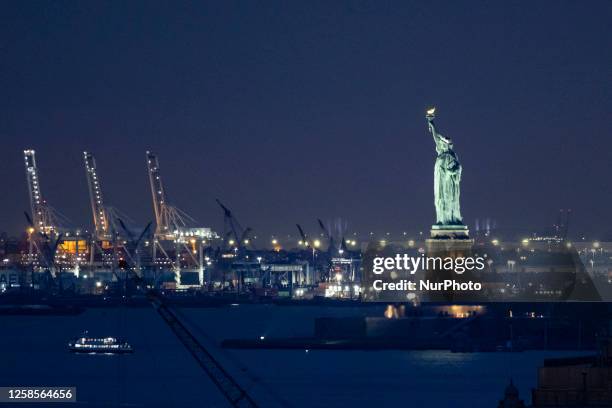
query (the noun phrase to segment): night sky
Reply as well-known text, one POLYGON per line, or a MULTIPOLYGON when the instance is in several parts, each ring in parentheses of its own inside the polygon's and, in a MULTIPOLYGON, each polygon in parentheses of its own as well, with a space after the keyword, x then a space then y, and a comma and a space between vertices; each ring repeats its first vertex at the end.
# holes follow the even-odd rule
POLYGON ((273 233, 294 234, 297 221, 310 233, 316 231, 316 219, 344 218, 352 231, 376 233, 427 230, 434 219, 433 192, 434 147, 423 113, 432 103, 438 107, 437 125, 441 133, 452 138, 463 166, 462 209, 466 222, 473 226, 475 218, 491 217, 503 228, 545 228, 554 222, 559 208, 574 209, 570 234, 584 233, 598 239, 612 234, 610 165, 612 161, 612 1, 428 2, 253 2, 84 2, 0 1, 0 174, 3 194, 0 203, 0 229, 14 234, 26 228, 21 211, 29 208, 22 156, 23 148, 36 148, 43 196, 76 225, 92 224, 81 152, 87 149, 95 153, 106 203, 117 207, 142 225, 153 218, 145 161, 145 149, 158 152, 168 199, 203 224, 223 229, 222 214, 213 199, 219 198, 233 209, 243 225, 250 225, 263 237, 273 233))

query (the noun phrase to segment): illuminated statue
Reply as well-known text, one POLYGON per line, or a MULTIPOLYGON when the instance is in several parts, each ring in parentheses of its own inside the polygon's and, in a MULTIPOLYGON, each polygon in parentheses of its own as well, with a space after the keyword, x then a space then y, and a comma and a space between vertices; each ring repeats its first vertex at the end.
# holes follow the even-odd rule
POLYGON ((437 156, 435 164, 434 175, 434 193, 436 213, 436 225, 442 226, 463 225, 462 218, 460 211, 460 185, 462 169, 457 156, 453 149, 453 144, 451 140, 443 136, 436 131, 434 123, 435 113, 435 107, 427 111, 426 118, 428 122, 429 131, 431 132, 435 143, 437 156))

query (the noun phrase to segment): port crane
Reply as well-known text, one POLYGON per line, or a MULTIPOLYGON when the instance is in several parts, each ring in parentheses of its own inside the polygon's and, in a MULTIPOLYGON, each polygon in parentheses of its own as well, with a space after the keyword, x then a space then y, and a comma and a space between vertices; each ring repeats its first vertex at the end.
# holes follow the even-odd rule
MULTIPOLYGON (((218 199, 215 200, 223 211, 224 217, 224 227, 223 244, 225 249, 231 249, 233 252, 233 264, 242 260, 244 268, 238 271, 238 290, 241 291, 244 283, 244 273, 250 275, 252 272, 248 254, 248 247, 254 249, 254 245, 251 241, 250 237, 252 233, 252 228, 248 227, 244 229, 231 210, 218 199)), ((222 251, 220 249, 217 254, 220 255, 222 251)), ((225 274, 224 279, 225 282, 225 274)))
POLYGON ((344 233, 345 235, 346 225, 338 218, 335 223, 336 230, 340 243, 338 247, 336 243, 332 231, 331 227, 327 228, 324 224, 321 219, 317 219, 318 223, 322 231, 324 236, 329 240, 328 252, 331 256, 333 252, 336 249, 340 255, 341 254, 347 251, 347 247, 345 238, 344 233))
POLYGON ((253 229, 249 227, 243 228, 240 223, 229 208, 225 206, 217 197, 216 201, 223 211, 224 215, 224 239, 228 242, 230 246, 234 246, 237 248, 244 248, 250 243, 249 239, 253 229), (233 244, 229 242, 234 241, 233 244))
POLYGON ((296 224, 296 226, 299 232, 302 242, 305 247, 308 247, 310 244, 306 234, 300 225, 301 224, 296 224))
MULTIPOLYGON (((330 228, 327 228, 321 219, 317 219, 318 223, 323 235, 328 241, 328 252, 331 256, 333 250, 336 248, 336 244, 334 238, 334 237, 331 232, 330 228)), ((342 238, 342 241, 344 241, 344 238, 342 238)))
POLYGON ((197 267, 198 271, 200 284, 203 284, 204 263, 203 254, 203 246, 207 239, 213 239, 215 235, 210 228, 193 228, 188 226, 194 224, 195 220, 186 213, 168 202, 162 179, 158 156, 150 151, 146 151, 146 157, 148 174, 156 223, 152 248, 153 263, 156 261, 156 251, 159 250, 165 258, 172 262, 177 284, 181 285, 181 253, 185 253, 197 267), (175 254, 173 261, 161 242, 169 242, 173 243, 175 254), (199 251, 187 246, 188 242, 199 245, 199 251), (199 260, 194 256, 194 252, 199 253, 199 260))
MULTIPOLYGON (((60 245, 68 234, 64 234, 60 232, 66 229, 61 225, 67 222, 67 219, 49 205, 43 197, 40 186, 39 173, 36 161, 36 152, 32 149, 26 149, 24 152, 24 160, 30 205, 31 216, 26 213, 28 227, 27 231, 29 244, 28 256, 29 262, 33 262, 34 254, 35 250, 40 256, 41 260, 53 276, 55 275, 55 264, 53 259, 49 260, 49 249, 53 248, 53 258, 60 245), (49 244, 54 240, 54 244, 49 244)), ((78 236, 76 242, 76 258, 78 258, 78 236)))
MULTIPOLYGON (((112 268, 115 268, 118 247, 122 247, 123 240, 121 236, 121 231, 125 231, 122 219, 129 219, 126 215, 122 213, 114 207, 105 205, 102 190, 101 181, 98 172, 96 162, 94 155, 90 152, 84 151, 83 156, 87 181, 94 228, 91 239, 90 256, 90 267, 92 267, 94 262, 96 251, 101 254, 104 252, 103 247, 111 247, 113 252, 112 268)), ((124 251, 128 257, 130 251, 124 251)))

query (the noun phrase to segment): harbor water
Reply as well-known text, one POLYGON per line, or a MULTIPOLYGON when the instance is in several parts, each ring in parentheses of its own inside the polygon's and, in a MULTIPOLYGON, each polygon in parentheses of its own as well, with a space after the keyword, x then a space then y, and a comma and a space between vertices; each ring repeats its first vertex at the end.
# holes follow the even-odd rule
MULTIPOLYGON (((530 401, 530 389, 536 385, 537 367, 548 357, 573 355, 577 352, 455 353, 439 351, 230 350, 218 348, 219 342, 226 338, 247 338, 305 336, 312 335, 315 318, 325 316, 382 315, 382 308, 340 308, 311 306, 238 305, 222 308, 178 308, 177 313, 192 332, 262 406, 325 407, 354 406, 398 406, 409 403, 414 406, 445 407, 451 402, 454 407, 493 407, 502 398, 505 387, 512 378, 526 404, 530 401)), ((70 406, 191 407, 228 407, 221 394, 153 308, 94 308, 74 316, 0 316, 0 386, 76 386, 78 403, 70 406), (132 355, 72 355, 67 348, 67 342, 85 330, 93 335, 122 337, 136 349, 132 355)))

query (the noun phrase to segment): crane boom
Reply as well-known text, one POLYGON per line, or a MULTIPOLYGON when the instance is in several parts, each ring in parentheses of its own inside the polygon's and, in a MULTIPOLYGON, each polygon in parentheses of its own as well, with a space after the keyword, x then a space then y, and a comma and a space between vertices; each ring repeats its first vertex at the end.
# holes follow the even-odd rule
POLYGON ((52 211, 47 205, 41 194, 38 171, 36 163, 35 150, 28 149, 24 151, 25 168, 28 186, 31 209, 33 227, 38 231, 45 234, 50 234, 57 231, 57 223, 52 211))
POLYGON ((229 234, 233 235, 233 238, 237 241, 237 245, 239 246, 242 233, 243 233, 243 228, 233 215, 233 214, 217 197, 216 201, 223 211, 224 213, 224 223, 225 227, 224 236, 229 234))
MULTIPOLYGON (((173 240, 182 233, 193 234, 194 230, 187 227, 188 222, 192 224, 196 221, 193 218, 175 206, 171 205, 167 202, 165 190, 162 181, 158 157, 149 151, 146 152, 149 178, 156 222, 155 236, 164 240, 168 239, 173 240)), ((210 230, 204 232, 205 235, 212 236, 210 230)))
POLYGON ((169 233, 169 224, 167 215, 164 209, 166 203, 166 199, 160 172, 160 168, 157 155, 156 155, 149 151, 146 152, 149 179, 152 196, 154 210, 156 221, 156 229, 155 234, 158 235, 169 233))
POLYGON ((298 230, 302 240, 305 243, 303 244, 307 246, 309 245, 307 236, 306 235, 300 224, 296 224, 296 226, 298 230))
POLYGON ((160 297, 150 292, 149 300, 162 318, 195 359, 200 366, 207 374, 228 401, 234 407, 249 407, 253 408, 257 407, 256 402, 251 397, 200 342, 196 338, 185 326, 174 313, 163 301, 160 297))
POLYGON ((84 151, 84 161, 88 185, 90 200, 92 211, 96 236, 96 237, 101 240, 109 237, 109 224, 108 215, 105 209, 103 199, 100 183, 97 172, 96 163, 93 154, 84 151))
POLYGON ((331 235, 329 231, 326 227, 321 219, 317 219, 319 226, 321 229, 326 238, 331 238, 331 235))

